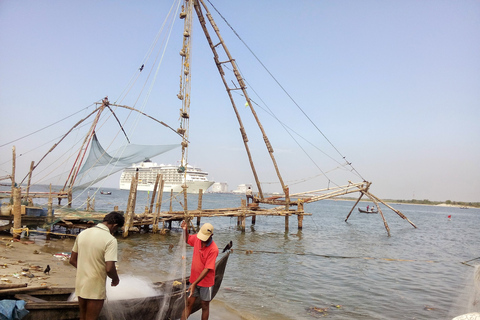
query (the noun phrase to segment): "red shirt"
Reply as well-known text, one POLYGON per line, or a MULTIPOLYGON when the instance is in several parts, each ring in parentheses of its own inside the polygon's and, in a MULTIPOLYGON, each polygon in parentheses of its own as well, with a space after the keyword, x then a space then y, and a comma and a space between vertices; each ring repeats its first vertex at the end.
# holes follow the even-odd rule
POLYGON ((206 268, 210 270, 207 274, 197 285, 203 287, 210 287, 214 285, 215 279, 215 265, 216 259, 219 253, 218 247, 213 240, 208 247, 202 247, 202 241, 198 239, 196 234, 192 235, 189 235, 188 244, 194 247, 191 270, 190 278, 190 282, 193 283, 199 276, 202 271, 206 268))

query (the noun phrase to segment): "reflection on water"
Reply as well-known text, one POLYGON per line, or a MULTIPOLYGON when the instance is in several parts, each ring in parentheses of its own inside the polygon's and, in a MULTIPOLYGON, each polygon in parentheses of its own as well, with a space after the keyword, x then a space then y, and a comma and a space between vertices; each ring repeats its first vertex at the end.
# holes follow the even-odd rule
MULTIPOLYGON (((233 241, 233 253, 230 257, 221 290, 215 298, 249 319, 312 319, 325 316, 329 319, 450 319, 457 315, 471 311, 479 311, 480 304, 467 306, 460 303, 472 294, 474 267, 460 263, 480 256, 478 238, 480 226, 480 210, 408 205, 397 206, 416 225, 417 229, 385 207, 384 211, 392 235, 388 238, 381 216, 354 212, 345 224, 344 221, 354 202, 327 200, 305 206, 305 211, 314 215, 304 217, 303 230, 297 231, 295 217, 290 218, 290 230, 284 231, 285 218, 258 216, 254 227, 250 227, 247 219, 247 230, 244 234, 237 230, 235 218, 204 218, 202 222, 211 222, 215 227, 214 238, 219 248, 223 248, 229 241, 233 241)), ((144 276, 156 281, 168 279, 172 266, 188 269, 191 261, 192 248, 187 248, 185 265, 175 257, 181 233, 179 225, 174 223, 172 231, 166 235, 154 234, 134 234, 125 239, 119 238, 119 272, 144 276)), ((241 196, 205 194, 203 204, 204 208, 221 207, 236 207, 240 205, 241 196)), ((115 190, 105 207, 111 208, 110 204, 127 196, 126 192, 115 190)), ((196 200, 188 200, 193 209, 197 207, 196 200)), ((96 205, 103 206, 102 202, 97 196, 96 205)), ((470 262, 479 264, 480 260, 470 262)))

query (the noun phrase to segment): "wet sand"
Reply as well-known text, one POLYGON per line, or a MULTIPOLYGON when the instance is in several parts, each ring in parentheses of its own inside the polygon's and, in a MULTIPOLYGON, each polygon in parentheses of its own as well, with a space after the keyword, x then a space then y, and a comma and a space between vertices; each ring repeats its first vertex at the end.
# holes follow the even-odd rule
MULTIPOLYGON (((0 237, 0 284, 27 284, 28 287, 47 286, 75 287, 75 279, 76 269, 68 263, 68 257, 62 254, 70 251, 74 240, 69 241, 55 240, 51 242, 42 240, 36 241, 23 239, 15 242, 11 236, 5 235, 0 237), (43 272, 48 264, 51 269, 48 275, 43 272)), ((224 302, 215 300, 211 302, 210 311, 210 320, 221 320, 225 319, 238 320, 245 319, 233 310, 228 307, 224 302)), ((201 311, 199 311, 189 317, 189 319, 196 320, 201 320, 201 311)), ((122 276, 120 269, 119 272, 120 280, 122 276)))

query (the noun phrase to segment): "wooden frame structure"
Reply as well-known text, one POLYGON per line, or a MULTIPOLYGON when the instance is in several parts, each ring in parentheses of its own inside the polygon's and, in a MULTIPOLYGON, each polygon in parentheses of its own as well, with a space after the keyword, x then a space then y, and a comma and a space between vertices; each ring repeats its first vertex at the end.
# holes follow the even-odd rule
MULTIPOLYGON (((221 35, 218 27, 203 0, 185 0, 180 18, 185 19, 183 37, 183 46, 181 51, 183 71, 181 78, 180 92, 177 96, 182 102, 181 115, 181 127, 175 130, 160 121, 156 120, 176 132, 182 139, 182 158, 181 167, 185 168, 187 164, 187 156, 190 110, 190 37, 192 25, 193 8, 213 54, 215 63, 228 95, 238 122, 245 149, 258 191, 258 195, 252 205, 247 206, 243 199, 241 207, 209 210, 202 209, 202 193, 199 194, 199 203, 196 210, 188 210, 186 179, 183 188, 184 197, 183 212, 172 212, 171 205, 168 212, 161 212, 161 201, 163 194, 163 179, 157 175, 154 191, 150 205, 142 215, 135 215, 135 209, 138 175, 132 179, 131 187, 126 212, 126 218, 124 236, 128 236, 129 231, 136 225, 153 225, 152 232, 158 232, 158 223, 185 219, 193 229, 192 218, 197 217, 197 226, 199 226, 201 217, 225 216, 238 217, 238 225, 245 231, 245 219, 250 216, 254 225, 256 215, 276 215, 285 217, 285 229, 289 229, 289 217, 297 214, 299 230, 303 227, 303 215, 310 215, 304 212, 304 204, 337 197, 352 193, 359 192, 360 196, 346 218, 345 223, 364 195, 375 203, 383 220, 387 232, 390 237, 390 230, 384 215, 379 206, 379 202, 388 207, 416 228, 414 224, 403 214, 369 192, 371 182, 353 183, 349 181, 349 185, 291 194, 288 187, 284 182, 276 161, 273 148, 270 142, 250 99, 245 83, 237 67, 235 60, 231 55, 221 35), (283 195, 265 198, 249 146, 249 140, 239 112, 232 94, 236 90, 240 90, 260 131, 274 168, 283 191, 283 195), (226 77, 227 71, 232 71, 235 81, 232 88, 226 77), (260 204, 276 206, 267 210, 259 206, 260 204), (154 213, 153 205, 155 194, 158 194, 154 213), (209 31, 207 22, 214 31, 212 35, 209 31), (225 61, 220 61, 220 55, 225 56, 225 61)), ((95 119, 78 154, 70 175, 57 198, 68 197, 70 207, 72 199, 72 188, 99 118, 104 109, 114 105, 104 98, 99 106, 85 118, 78 122, 59 142, 70 132, 87 118, 96 113, 95 119)), ((36 165, 32 162, 28 178, 27 196, 28 196, 32 172, 44 158, 42 158, 36 165)), ((12 180, 12 196, 14 192, 15 168, 15 150, 14 148, 12 180)), ((133 108, 118 105, 118 106, 140 112, 133 108)), ((55 148, 58 143, 51 148, 47 154, 55 148)))

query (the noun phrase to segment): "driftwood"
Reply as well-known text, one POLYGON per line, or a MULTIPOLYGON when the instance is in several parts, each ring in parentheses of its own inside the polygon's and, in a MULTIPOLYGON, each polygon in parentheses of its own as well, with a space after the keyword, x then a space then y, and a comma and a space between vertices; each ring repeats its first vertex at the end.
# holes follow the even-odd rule
POLYGON ((0 296, 13 295, 15 294, 29 292, 34 291, 50 289, 49 288, 48 286, 36 286, 34 287, 25 287, 6 289, 1 289, 0 292, 0 296))
POLYGON ((23 287, 27 287, 29 285, 26 283, 22 284, 0 284, 0 290, 6 289, 19 288, 23 287))

